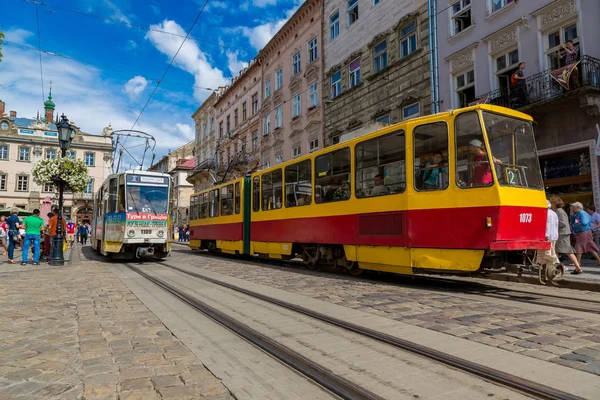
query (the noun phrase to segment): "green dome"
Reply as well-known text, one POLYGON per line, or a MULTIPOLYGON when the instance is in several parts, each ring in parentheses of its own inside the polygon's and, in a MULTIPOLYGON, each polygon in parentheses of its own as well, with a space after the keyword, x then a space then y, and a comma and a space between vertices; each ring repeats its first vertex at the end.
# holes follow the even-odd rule
POLYGON ((48 99, 45 103, 44 101, 44 108, 47 110, 55 110, 55 104, 52 100, 51 92, 51 88, 49 94, 48 99))

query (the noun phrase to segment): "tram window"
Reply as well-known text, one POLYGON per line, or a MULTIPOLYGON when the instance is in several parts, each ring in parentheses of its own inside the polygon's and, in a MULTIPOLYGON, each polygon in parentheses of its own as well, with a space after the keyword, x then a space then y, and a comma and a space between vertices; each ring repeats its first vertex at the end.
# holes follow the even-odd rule
POLYGON ((387 135, 368 140, 357 144, 355 149, 356 167, 356 197, 363 198, 401 193, 405 191, 406 185, 405 142, 405 132, 401 130, 387 135))
POLYGON ((118 196, 117 200, 118 206, 118 212, 124 212, 126 211, 125 204, 125 187, 123 183, 122 182, 119 186, 118 191, 118 196))
POLYGON ((192 220, 197 219, 198 195, 195 195, 191 197, 190 202, 189 219, 192 220))
POLYGON ((312 169, 311 160, 307 160, 288 166, 285 169, 286 202, 286 207, 292 207, 310 205, 312 201, 312 169))
POLYGON ((543 186, 537 154, 535 148, 535 140, 531 122, 518 119, 503 115, 487 112, 482 112, 483 120, 490 145, 492 155, 495 161, 498 182, 504 186, 514 186, 542 190, 543 186))
POLYGON ((116 178, 112 178, 109 183, 109 197, 108 212, 113 213, 117 212, 117 180, 116 178))
POLYGON ((441 122, 417 126, 413 130, 414 166, 415 171, 414 178, 414 184, 416 189, 420 191, 428 191, 445 190, 448 186, 448 128, 446 123, 441 122))
POLYGON ((235 214, 240 214, 241 201, 240 182, 236 182, 235 185, 235 214))
POLYGON ((216 190, 211 190, 209 193, 209 217, 217 217, 220 215, 219 212, 219 189, 214 189, 216 190))
POLYGON ((489 155, 485 146, 485 141, 481 127, 478 113, 474 111, 460 114, 455 119, 456 166, 456 182, 459 187, 464 188, 484 187, 493 185, 493 178, 489 161, 489 155))
POLYGON ((198 217, 199 219, 203 219, 208 217, 208 202, 207 193, 203 193, 198 196, 199 202, 199 213, 198 217))
POLYGON ((262 211, 277 209, 282 208, 282 169, 277 169, 273 171, 265 173, 261 176, 262 180, 262 211))
POLYGON ((233 191, 233 184, 231 184, 221 188, 221 215, 224 216, 233 215, 234 196, 233 191))
POLYGON ((351 154, 349 146, 339 150, 333 151, 315 158, 315 183, 314 190, 316 203, 324 203, 348 200, 351 196, 350 171, 351 173, 351 154))
POLYGON ((257 213, 260 209, 260 178, 256 176, 253 180, 253 201, 252 199, 253 205, 253 211, 257 213))

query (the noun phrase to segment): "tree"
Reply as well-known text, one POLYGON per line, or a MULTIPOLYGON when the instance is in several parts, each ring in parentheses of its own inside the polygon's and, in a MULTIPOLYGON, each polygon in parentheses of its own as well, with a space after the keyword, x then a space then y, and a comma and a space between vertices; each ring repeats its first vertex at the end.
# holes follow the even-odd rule
POLYGON ((2 60, 2 46, 4 37, 5 37, 3 32, 2 31, 1 29, 0 32, 0 63, 2 60))

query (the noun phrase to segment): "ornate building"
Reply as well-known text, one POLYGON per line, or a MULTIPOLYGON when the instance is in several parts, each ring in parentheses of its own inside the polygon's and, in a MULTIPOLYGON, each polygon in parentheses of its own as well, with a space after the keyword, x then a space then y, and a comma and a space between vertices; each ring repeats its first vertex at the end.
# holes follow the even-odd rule
MULTIPOLYGON (((0 208, 16 206, 30 211, 41 206, 44 202, 56 204, 58 196, 54 185, 45 185, 41 187, 34 182, 31 175, 32 168, 38 160, 60 157, 58 135, 53 116, 55 108, 50 89, 48 99, 44 104, 44 118, 28 118, 18 117, 15 110, 6 115, 4 102, 0 101, 0 208)), ((110 124, 104 130, 102 135, 93 135, 84 132, 71 120, 76 132, 75 136, 67 153, 69 157, 84 159, 92 179, 84 193, 65 193, 65 199, 63 213, 67 218, 78 221, 90 220, 93 204, 93 192, 102 185, 105 179, 111 172, 113 150, 110 124)))

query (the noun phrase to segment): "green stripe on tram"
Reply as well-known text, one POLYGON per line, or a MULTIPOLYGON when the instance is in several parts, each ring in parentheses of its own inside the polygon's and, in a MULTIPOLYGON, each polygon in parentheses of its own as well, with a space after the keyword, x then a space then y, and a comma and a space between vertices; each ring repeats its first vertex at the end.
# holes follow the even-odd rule
POLYGON ((251 201, 252 187, 251 183, 252 181, 250 177, 246 177, 248 178, 244 178, 243 185, 243 254, 250 254, 250 231, 251 209, 251 201))

